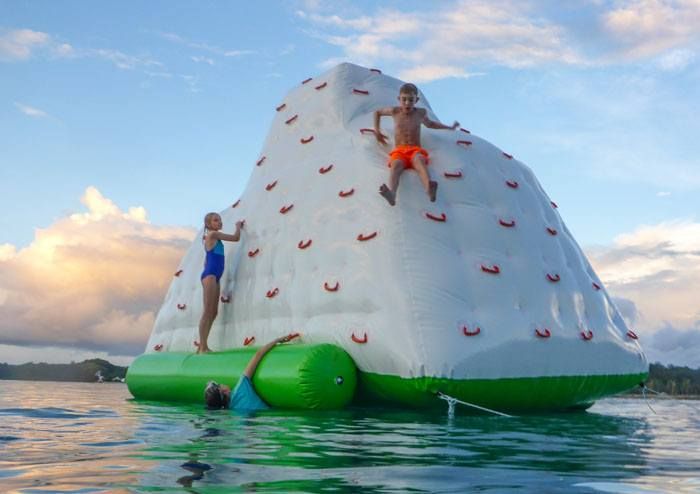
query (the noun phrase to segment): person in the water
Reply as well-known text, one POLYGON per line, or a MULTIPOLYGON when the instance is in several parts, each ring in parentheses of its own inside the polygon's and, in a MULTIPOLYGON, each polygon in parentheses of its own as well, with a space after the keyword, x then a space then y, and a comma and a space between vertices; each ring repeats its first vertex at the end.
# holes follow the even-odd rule
POLYGON ((212 351, 208 346, 208 337, 213 323, 217 315, 220 292, 220 280, 224 272, 225 260, 223 241, 239 241, 244 222, 240 221, 236 222, 236 230, 234 234, 227 234, 220 231, 224 225, 219 213, 211 212, 204 217, 204 232, 203 241, 206 255, 201 280, 203 288, 203 312, 199 325, 199 341, 197 353, 204 353, 212 351))
POLYGON ((270 407, 260 398, 255 389, 252 380, 259 363, 268 352, 279 343, 285 343, 299 336, 298 332, 290 335, 279 337, 260 348, 251 359, 246 367, 233 391, 226 385, 211 381, 205 386, 204 396, 206 404, 209 409, 216 409, 227 408, 242 411, 250 411, 266 409, 270 407))

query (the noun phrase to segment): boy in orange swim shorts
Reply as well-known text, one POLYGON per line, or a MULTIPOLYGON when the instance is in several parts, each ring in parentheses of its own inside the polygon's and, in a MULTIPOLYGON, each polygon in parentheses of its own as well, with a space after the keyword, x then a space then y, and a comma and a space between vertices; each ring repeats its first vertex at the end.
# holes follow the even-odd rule
POLYGON ((429 160, 428 152, 420 146, 420 131, 422 125, 434 129, 456 129, 460 124, 455 121, 451 127, 432 120, 428 118, 426 109, 414 107, 419 100, 417 87, 409 83, 401 86, 398 98, 400 106, 382 108, 374 112, 374 128, 377 141, 383 145, 387 144, 386 138, 380 131, 380 120, 382 116, 390 116, 394 118, 395 136, 395 148, 390 152, 388 165, 390 169, 389 185, 382 184, 378 192, 394 207, 400 176, 405 169, 415 169, 432 203, 436 200, 437 182, 431 181, 427 167, 429 160))

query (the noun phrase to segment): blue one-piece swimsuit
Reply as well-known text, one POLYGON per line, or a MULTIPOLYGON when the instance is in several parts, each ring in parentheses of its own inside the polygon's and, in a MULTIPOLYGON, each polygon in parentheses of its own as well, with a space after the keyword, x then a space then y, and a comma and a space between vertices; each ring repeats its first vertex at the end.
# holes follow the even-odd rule
POLYGON ((204 270, 201 275, 201 279, 203 279, 209 275, 214 275, 218 284, 224 272, 225 263, 224 246, 222 240, 218 240, 214 247, 210 250, 205 249, 206 255, 204 270))

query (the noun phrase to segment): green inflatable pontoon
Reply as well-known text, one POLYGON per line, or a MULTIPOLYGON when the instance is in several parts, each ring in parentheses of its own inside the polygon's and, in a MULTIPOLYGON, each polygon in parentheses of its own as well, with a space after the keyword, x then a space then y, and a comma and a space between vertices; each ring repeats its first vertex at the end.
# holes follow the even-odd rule
MULTIPOLYGON (((355 364, 344 350, 336 346, 328 344, 304 345, 300 343, 276 346, 261 361, 253 378, 253 382, 258 393, 265 402, 274 407, 292 409, 338 409, 347 405, 354 397, 357 381, 355 364)), ((248 347, 222 352, 217 352, 202 355, 178 352, 145 354, 137 358, 129 368, 126 379, 129 390, 136 399, 178 402, 203 403, 203 394, 206 383, 211 380, 234 387, 256 350, 248 347)))

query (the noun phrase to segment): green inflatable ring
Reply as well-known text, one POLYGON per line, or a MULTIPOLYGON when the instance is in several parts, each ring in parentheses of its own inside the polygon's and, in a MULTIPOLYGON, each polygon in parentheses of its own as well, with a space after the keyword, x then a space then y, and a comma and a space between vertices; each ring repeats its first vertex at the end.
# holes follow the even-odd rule
MULTIPOLYGON (((253 378, 254 385, 261 398, 272 407, 296 409, 339 409, 345 406, 353 399, 357 383, 357 372, 354 362, 342 348, 328 344, 307 345, 301 344, 277 345, 261 361, 253 378)), ((256 353, 256 348, 243 348, 228 351, 202 354, 168 352, 144 354, 137 358, 128 369, 126 380, 130 392, 137 399, 194 403, 203 403, 203 390, 209 379, 234 387, 250 359, 256 353)))

